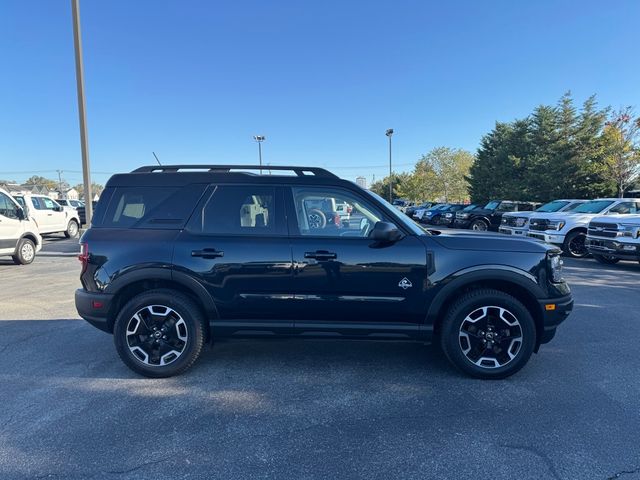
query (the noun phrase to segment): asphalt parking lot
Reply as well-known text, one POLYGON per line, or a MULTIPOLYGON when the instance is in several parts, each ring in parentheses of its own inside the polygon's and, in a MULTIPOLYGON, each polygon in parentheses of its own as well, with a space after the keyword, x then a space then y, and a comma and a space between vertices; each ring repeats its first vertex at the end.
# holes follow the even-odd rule
POLYGON ((476 478, 507 479, 640 479, 640 323, 640 264, 627 263, 607 268, 591 260, 566 260, 566 274, 576 299, 576 310, 551 342, 517 375, 502 381, 479 381, 462 376, 441 357, 437 348, 418 344, 304 341, 236 341, 216 344, 182 377, 153 381, 136 376, 119 361, 110 336, 93 328, 78 318, 73 305, 73 292, 78 284, 79 262, 70 256, 77 248, 77 241, 52 240, 32 265, 19 267, 0 258, 0 478, 29 478, 274 478, 453 479, 476 478))

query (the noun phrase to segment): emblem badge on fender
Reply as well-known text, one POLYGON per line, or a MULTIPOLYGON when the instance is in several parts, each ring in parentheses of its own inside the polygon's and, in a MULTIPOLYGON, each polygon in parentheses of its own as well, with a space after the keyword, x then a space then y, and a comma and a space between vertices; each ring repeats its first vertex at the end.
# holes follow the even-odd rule
POLYGON ((405 290, 411 287, 412 287, 412 283, 405 277, 399 282, 398 286, 403 289, 405 290))

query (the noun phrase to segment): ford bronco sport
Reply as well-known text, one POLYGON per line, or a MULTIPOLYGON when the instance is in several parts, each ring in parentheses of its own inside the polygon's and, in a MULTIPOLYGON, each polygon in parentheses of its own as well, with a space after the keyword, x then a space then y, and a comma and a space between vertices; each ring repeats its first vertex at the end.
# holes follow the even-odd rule
POLYGON ((116 349, 124 363, 134 371, 150 377, 166 377, 183 372, 197 360, 205 344, 224 337, 265 337, 332 338, 439 342, 447 358, 464 373, 483 378, 503 378, 520 370, 543 343, 549 342, 574 305, 563 275, 559 249, 541 242, 477 232, 428 233, 380 197, 322 169, 305 167, 270 167, 274 175, 258 174, 259 166, 145 166, 130 173, 113 175, 105 187, 90 227, 81 238, 82 285, 75 297, 78 313, 95 327, 113 334, 116 349), (351 205, 350 218, 332 222, 319 202, 351 205))

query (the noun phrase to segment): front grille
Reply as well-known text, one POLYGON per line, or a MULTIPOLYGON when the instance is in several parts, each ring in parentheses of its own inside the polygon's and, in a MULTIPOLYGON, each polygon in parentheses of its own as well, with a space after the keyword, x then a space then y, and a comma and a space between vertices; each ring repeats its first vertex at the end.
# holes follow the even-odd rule
POLYGON ((618 228, 617 224, 604 223, 590 222, 588 229, 588 234, 594 236, 608 238, 617 238, 618 228))
POLYGON ((532 219, 530 222, 529 229, 532 230, 539 231, 543 231, 547 230, 549 225, 549 221, 546 219, 532 219))

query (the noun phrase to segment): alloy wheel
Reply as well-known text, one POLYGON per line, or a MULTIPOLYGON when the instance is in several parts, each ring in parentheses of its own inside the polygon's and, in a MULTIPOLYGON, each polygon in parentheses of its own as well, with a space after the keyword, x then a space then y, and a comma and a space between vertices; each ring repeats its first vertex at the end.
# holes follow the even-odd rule
POLYGON ((480 221, 481 222, 474 222, 472 225, 472 230, 479 231, 487 231, 487 226, 484 222, 480 221))
POLYGON ((23 260, 28 263, 32 261, 35 255, 35 249, 33 245, 29 242, 25 242, 22 246, 20 250, 20 253, 23 260))
POLYGON ((571 255, 575 257, 585 257, 588 253, 585 243, 586 236, 583 234, 579 234, 570 239, 567 247, 571 255))
POLYGON ((467 360, 479 367, 490 369, 502 367, 513 361, 520 351, 523 343, 523 329, 516 316, 506 308, 495 306, 484 306, 474 310, 465 317, 459 329, 459 345, 467 360))
POLYGON ((150 305, 142 308, 133 315, 127 324, 126 333, 126 343, 133 356, 143 364, 151 366, 163 366, 171 364, 179 358, 185 350, 188 339, 188 332, 186 323, 179 313, 169 307, 161 305, 150 305))

